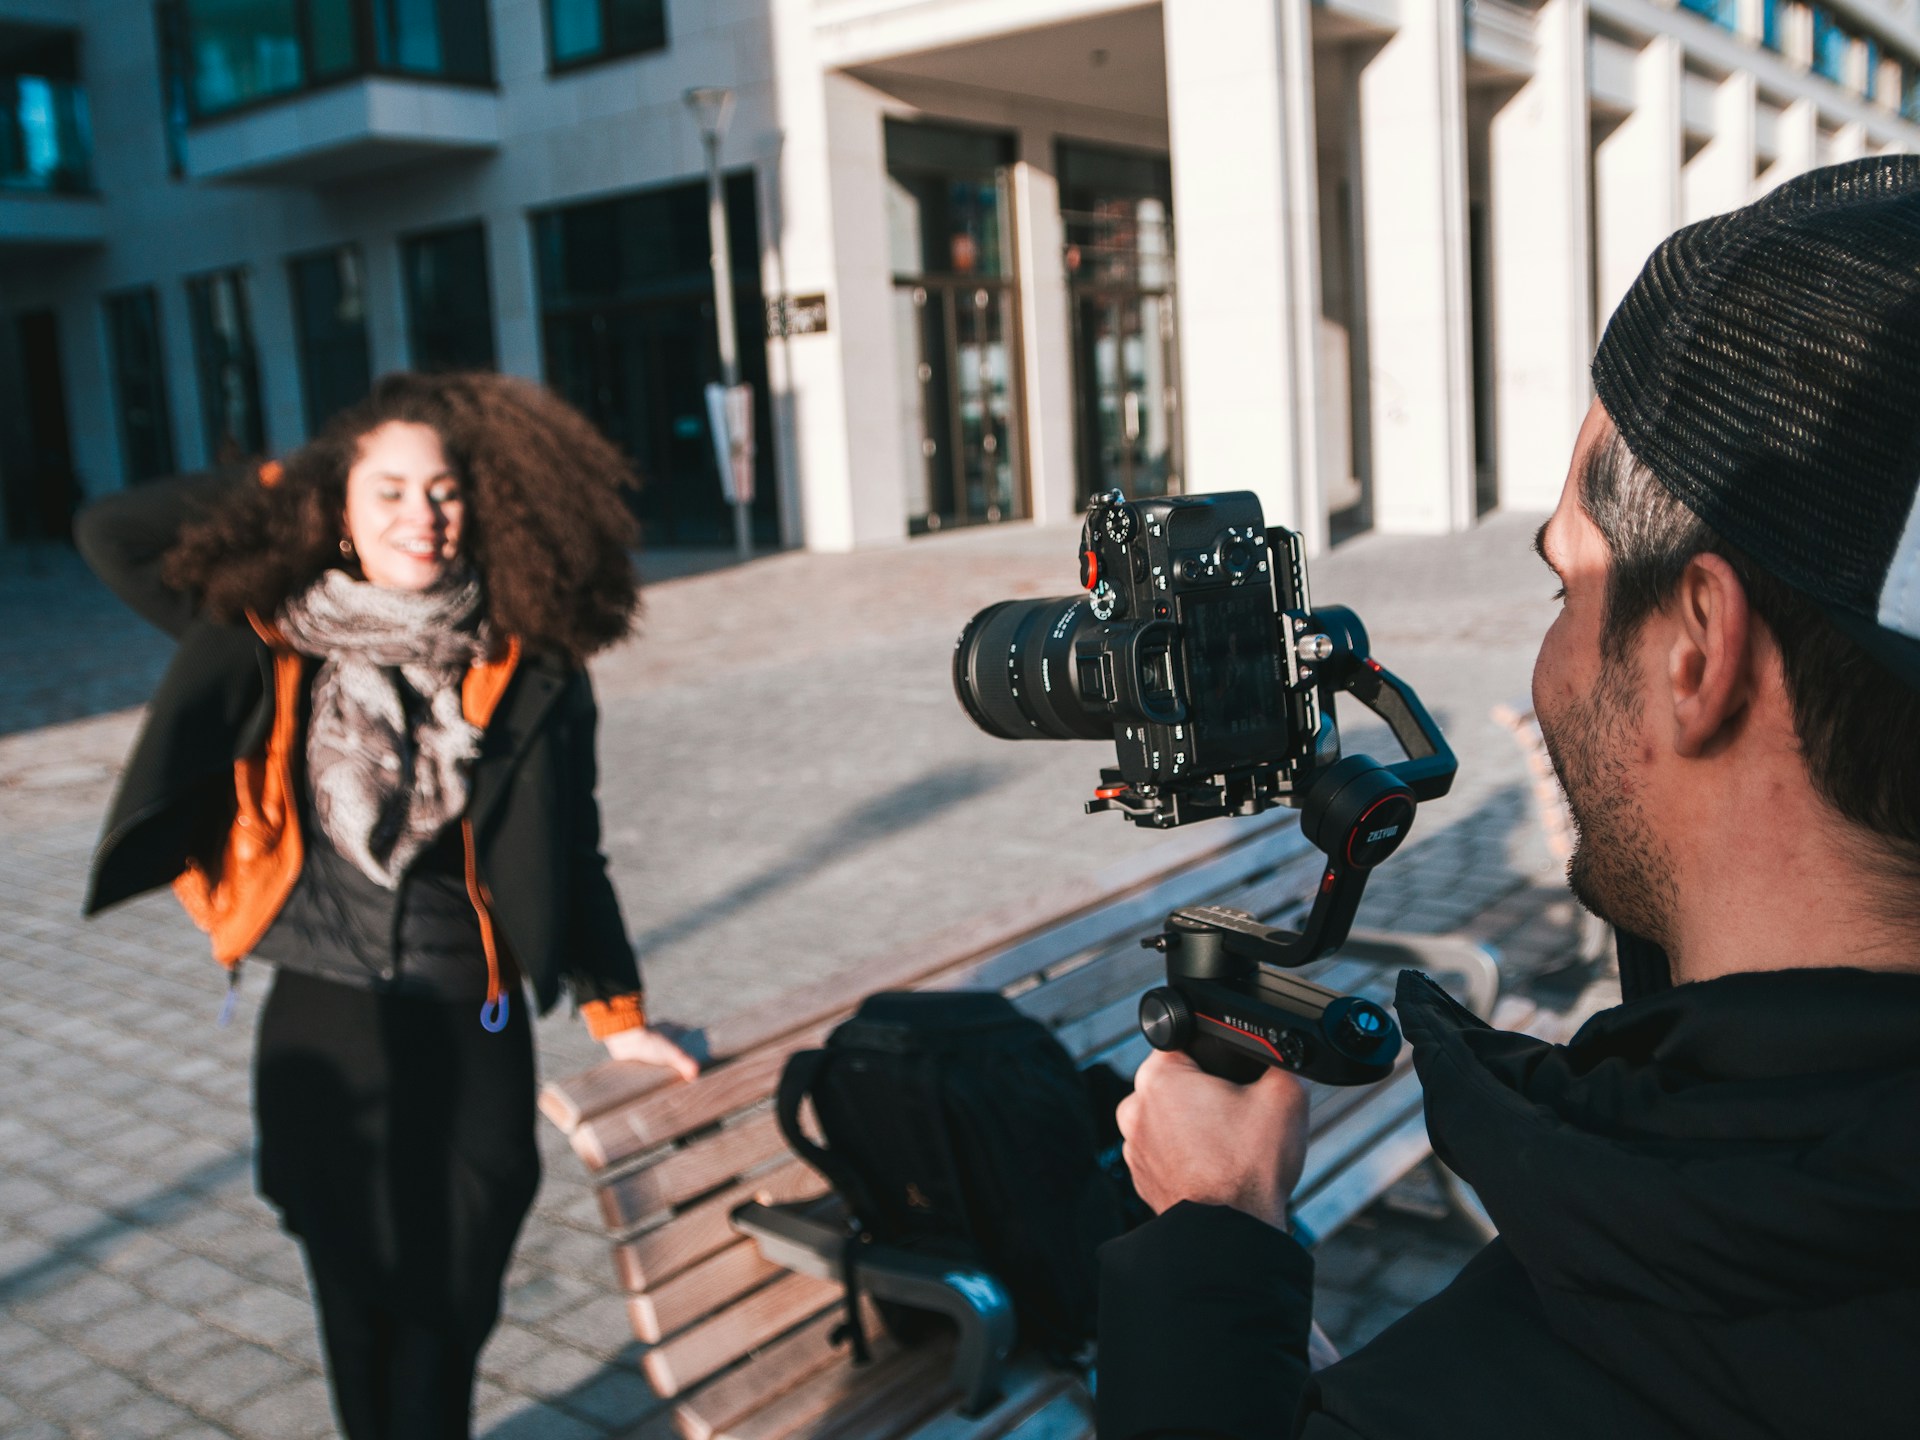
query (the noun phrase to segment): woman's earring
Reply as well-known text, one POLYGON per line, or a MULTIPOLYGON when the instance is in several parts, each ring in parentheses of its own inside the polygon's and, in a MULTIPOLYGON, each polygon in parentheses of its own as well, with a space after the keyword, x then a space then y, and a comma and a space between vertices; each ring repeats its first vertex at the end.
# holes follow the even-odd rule
POLYGON ((337 544, 342 557, 352 558, 354 554, 354 548, 350 538, 343 536, 337 544))

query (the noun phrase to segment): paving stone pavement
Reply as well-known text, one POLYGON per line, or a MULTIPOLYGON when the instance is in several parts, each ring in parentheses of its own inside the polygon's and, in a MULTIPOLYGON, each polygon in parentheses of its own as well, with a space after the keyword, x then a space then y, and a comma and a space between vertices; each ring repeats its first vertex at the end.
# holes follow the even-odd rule
MULTIPOLYGON (((117 771, 170 646, 109 598, 67 551, 0 550, 0 1072, 0 1432, 8 1436, 295 1437, 333 1433, 299 1254, 252 1191, 248 1062, 265 973, 249 968, 233 1025, 215 1026, 223 986, 200 938, 166 895, 143 898, 84 924, 78 918, 87 859, 117 771)), ((699 555, 650 561, 644 634, 596 662, 606 843, 658 1013, 697 1027, 1026 892, 1056 887, 1160 838, 1079 810, 1101 760, 1096 746, 998 743, 974 730, 951 700, 947 669, 953 635, 972 611, 999 597, 1064 593, 1074 582, 1072 531, 1005 526, 849 556, 776 554, 736 568, 699 555)), ((1462 929, 1496 943, 1515 981, 1568 960, 1575 916, 1533 818, 1518 750, 1487 717, 1491 704, 1523 694, 1552 587, 1526 546, 1537 517, 1497 515, 1472 533, 1441 539, 1360 537, 1314 566, 1316 595, 1360 610, 1380 659, 1416 684, 1462 756, 1455 794, 1425 809, 1407 850, 1375 878, 1360 923, 1425 931, 1462 929)), ((504 1319, 483 1360, 476 1433, 502 1440, 622 1435, 653 1413, 584 1174, 558 1135, 542 1127, 547 1176, 509 1277, 504 1319)), ((1448 1279, 1478 1243, 1440 1212, 1433 1175, 1420 1171, 1319 1251, 1321 1321, 1343 1349, 1362 1342, 1448 1279)), ((558 1012, 537 1028, 542 1072, 563 1075, 594 1058, 579 1022, 558 1012)), ((1383 731, 1353 722, 1348 749, 1379 747, 1383 731)))

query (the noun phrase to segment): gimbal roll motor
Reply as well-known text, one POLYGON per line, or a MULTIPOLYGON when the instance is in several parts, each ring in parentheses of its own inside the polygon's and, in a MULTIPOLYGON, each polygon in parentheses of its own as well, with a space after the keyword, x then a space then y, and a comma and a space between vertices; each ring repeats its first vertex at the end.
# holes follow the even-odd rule
POLYGON ((1329 1084, 1366 1084, 1389 1074, 1401 1045, 1399 1027, 1381 1006, 1287 973, 1327 954, 1346 940, 1370 871, 1396 851, 1411 828, 1419 802, 1446 794, 1458 766, 1442 734, 1411 689, 1369 657, 1366 631, 1351 610, 1311 606, 1301 537, 1265 523, 1256 497, 1246 492, 1128 502, 1115 490, 1092 501, 1082 530, 1081 577, 1085 595, 993 605, 970 620, 955 649, 954 684, 962 705, 981 728, 1002 738, 1114 739, 1118 764, 1104 769, 1088 811, 1117 809, 1134 823, 1160 827, 1285 805, 1299 808, 1303 835, 1327 856, 1327 866, 1301 931, 1279 930, 1221 906, 1178 910, 1147 944, 1167 954, 1167 981, 1141 1000, 1141 1029, 1156 1048, 1186 1050, 1208 1071, 1245 1082, 1274 1065, 1329 1084), (1334 701, 1347 693, 1386 721, 1408 758, 1390 764, 1340 753, 1334 701))

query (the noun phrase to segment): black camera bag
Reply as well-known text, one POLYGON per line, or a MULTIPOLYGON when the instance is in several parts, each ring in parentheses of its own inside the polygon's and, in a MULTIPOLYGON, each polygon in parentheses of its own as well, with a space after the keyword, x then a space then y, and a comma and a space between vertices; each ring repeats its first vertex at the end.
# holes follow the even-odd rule
MULTIPOLYGON (((1129 1087, 1104 1065, 1083 1075, 1051 1033, 995 992, 876 993, 829 1036, 825 1049, 796 1053, 785 1067, 777 1097, 778 1119, 791 1147, 832 1183, 854 1214, 847 1255, 850 1323, 858 1357, 857 1266, 860 1240, 866 1239, 987 1271, 1002 1283, 1013 1302, 1022 1342, 1061 1359, 1082 1350, 1096 1330, 1098 1246, 1147 1216, 1120 1164, 1113 1109, 1129 1087), (798 1123, 801 1098, 811 1097, 826 1147, 815 1144, 798 1123)), ((915 1338, 926 1319, 883 1305, 885 1322, 903 1339, 915 1338)))

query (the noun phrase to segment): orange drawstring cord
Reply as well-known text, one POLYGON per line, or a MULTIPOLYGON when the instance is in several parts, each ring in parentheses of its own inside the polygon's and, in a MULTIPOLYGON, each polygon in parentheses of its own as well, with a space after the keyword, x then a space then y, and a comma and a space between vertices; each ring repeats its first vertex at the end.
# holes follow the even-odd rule
POLYGON ((479 921, 483 948, 488 966, 488 983, 487 1000, 481 1012, 481 1024, 492 1034, 505 1028, 508 1016, 508 1001, 502 990, 498 950, 488 900, 478 874, 477 849, 471 818, 462 818, 461 825, 465 856, 465 876, 468 893, 479 921))

